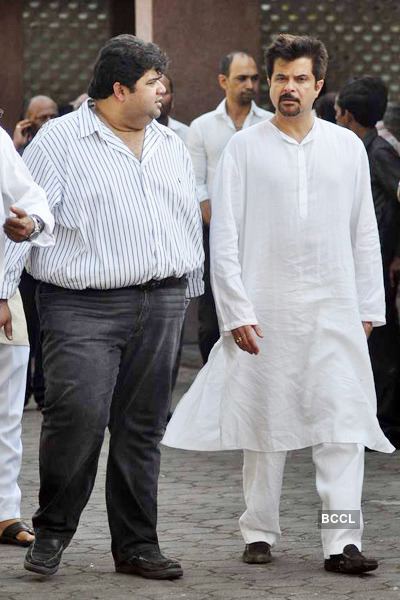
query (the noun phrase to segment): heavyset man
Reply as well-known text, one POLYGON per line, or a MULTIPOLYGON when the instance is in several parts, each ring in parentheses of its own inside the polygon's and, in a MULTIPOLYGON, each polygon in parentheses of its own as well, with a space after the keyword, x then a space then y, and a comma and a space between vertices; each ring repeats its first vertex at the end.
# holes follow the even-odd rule
POLYGON ((209 270, 209 226, 211 213, 210 204, 212 197, 212 186, 216 168, 221 155, 227 143, 236 132, 272 117, 272 113, 259 108, 254 101, 259 87, 259 74, 255 60, 246 53, 235 51, 223 57, 220 64, 218 79, 219 85, 224 90, 225 97, 215 110, 204 114, 193 121, 190 125, 187 142, 193 163, 196 176, 198 198, 202 212, 204 229, 205 271, 204 275, 205 293, 199 300, 199 345, 203 361, 205 363, 213 346, 219 338, 218 322, 211 288, 209 270))
POLYGON ((316 39, 283 34, 279 36, 266 53, 271 100, 277 112, 274 118, 235 135, 227 146, 218 168, 213 194, 211 228, 212 281, 222 336, 192 387, 176 409, 163 442, 171 446, 201 450, 244 449, 244 490, 246 509, 239 522, 246 545, 243 560, 248 563, 268 563, 271 559, 271 547, 280 539, 279 504, 286 452, 311 446, 316 472, 316 484, 323 510, 360 511, 359 529, 321 529, 326 570, 352 574, 377 569, 378 563, 361 555, 362 520, 361 505, 365 446, 386 453, 394 449, 382 433, 376 417, 376 397, 366 338, 374 327, 385 323, 385 310, 381 255, 370 185, 367 154, 361 141, 351 132, 312 116, 312 107, 324 82, 328 57, 324 45, 316 39))
MULTIPOLYGON (((189 155, 182 141, 167 128, 157 123, 164 88, 160 81, 168 60, 155 44, 147 44, 129 34, 112 38, 99 53, 89 91, 90 100, 83 103, 80 109, 48 124, 31 143, 23 156, 37 182, 45 188, 55 217, 55 247, 44 251, 33 249, 30 258, 32 276, 40 280, 39 309, 43 339, 43 356, 46 390, 40 448, 40 484, 39 507, 33 518, 36 539, 26 555, 25 568, 47 576, 57 571, 62 554, 74 534, 82 511, 92 490, 106 426, 111 434, 107 471, 106 498, 116 571, 160 579, 181 577, 181 564, 160 554, 156 530, 159 442, 164 430, 170 402, 171 378, 184 317, 186 298, 202 293, 201 269, 203 258, 200 212, 196 198, 195 181, 189 155)), ((25 257, 22 252, 11 254, 4 292, 11 296, 25 257)))

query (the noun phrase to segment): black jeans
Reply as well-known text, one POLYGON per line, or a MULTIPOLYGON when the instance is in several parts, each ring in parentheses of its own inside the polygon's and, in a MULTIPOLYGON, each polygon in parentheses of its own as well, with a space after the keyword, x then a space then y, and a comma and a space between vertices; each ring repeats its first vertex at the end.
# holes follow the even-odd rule
POLYGON ((129 288, 103 291, 95 290, 74 291, 43 284, 39 286, 38 303, 43 339, 43 359, 46 389, 40 445, 40 481, 39 508, 33 518, 34 526, 42 535, 70 539, 76 530, 81 513, 89 498, 94 484, 99 455, 106 427, 111 431, 106 482, 106 502, 112 541, 112 552, 116 562, 129 558, 135 549, 158 544, 156 529, 157 515, 157 489, 160 460, 159 443, 164 431, 171 397, 171 376, 176 357, 184 315, 186 282, 183 278, 172 286, 145 291, 129 288))

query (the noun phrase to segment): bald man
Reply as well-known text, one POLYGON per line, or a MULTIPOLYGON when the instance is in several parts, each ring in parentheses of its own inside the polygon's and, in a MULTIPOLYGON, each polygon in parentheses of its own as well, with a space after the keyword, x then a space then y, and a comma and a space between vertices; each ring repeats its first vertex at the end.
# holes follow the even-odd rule
POLYGON ((56 103, 49 96, 39 95, 31 98, 28 104, 24 119, 18 122, 13 133, 13 142, 17 151, 21 154, 25 148, 44 124, 49 120, 58 116, 58 108, 56 103))

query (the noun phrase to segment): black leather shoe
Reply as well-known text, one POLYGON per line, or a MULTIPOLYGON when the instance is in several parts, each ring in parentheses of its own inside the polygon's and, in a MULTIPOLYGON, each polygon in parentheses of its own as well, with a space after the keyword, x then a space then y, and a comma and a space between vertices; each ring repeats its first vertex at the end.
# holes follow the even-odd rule
POLYGON ((58 569, 63 551, 67 547, 69 542, 66 540, 56 538, 42 537, 37 533, 34 541, 27 552, 24 563, 24 568, 30 571, 43 575, 53 575, 58 569))
POLYGON ((263 542, 254 542, 246 545, 242 558, 245 563, 252 564, 263 564, 271 562, 272 558, 271 551, 271 547, 269 543, 263 542))
POLYGON ((378 560, 366 558, 358 549, 355 545, 351 544, 345 546, 342 554, 335 555, 331 555, 329 559, 325 559, 324 566, 325 570, 328 571, 347 574, 360 574, 365 572, 372 571, 378 568, 378 560))
POLYGON ((167 558, 163 556, 158 548, 149 548, 133 554, 128 560, 115 565, 116 572, 121 573, 138 575, 150 579, 175 579, 183 576, 183 571, 180 563, 173 559, 167 558))

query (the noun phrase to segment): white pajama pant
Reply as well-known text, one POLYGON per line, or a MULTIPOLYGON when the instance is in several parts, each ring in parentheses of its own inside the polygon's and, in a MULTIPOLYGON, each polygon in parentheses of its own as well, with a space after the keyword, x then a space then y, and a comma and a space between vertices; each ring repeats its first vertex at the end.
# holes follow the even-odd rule
POLYGON ((14 346, 0 343, 0 521, 11 519, 20 518, 20 509, 21 493, 17 481, 20 470, 22 453, 21 432, 21 422, 24 405, 27 369, 29 354, 29 346, 14 346))
MULTIPOLYGON (((329 558, 330 554, 340 554, 346 544, 355 544, 361 552, 362 524, 361 501, 364 471, 364 455, 365 449, 363 445, 352 443, 341 444, 337 443, 324 443, 312 447, 312 456, 316 471, 316 487, 322 503, 322 510, 346 511, 353 510, 360 510, 360 529, 321 529, 322 544, 325 558, 329 558)), ((239 520, 240 529, 246 544, 264 540, 272 546, 280 539, 279 508, 283 475, 287 451, 275 452, 260 452, 244 450, 243 482, 246 510, 239 520)))

